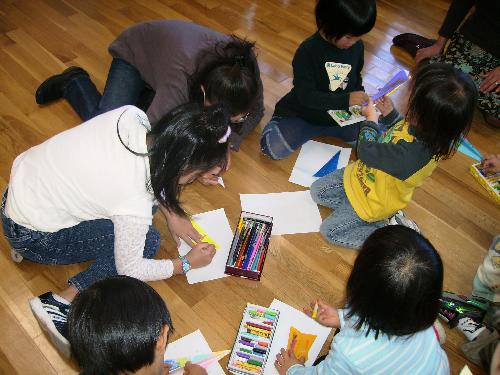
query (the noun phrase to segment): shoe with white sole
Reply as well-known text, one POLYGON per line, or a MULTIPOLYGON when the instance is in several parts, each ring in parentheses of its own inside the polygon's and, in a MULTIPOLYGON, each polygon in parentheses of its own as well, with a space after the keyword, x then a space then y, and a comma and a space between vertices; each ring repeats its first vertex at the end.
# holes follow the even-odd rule
POLYGON ((388 219, 388 225, 402 225, 412 229, 419 233, 421 233, 420 229, 416 223, 412 220, 406 217, 403 211, 399 210, 400 211, 397 211, 395 215, 394 215, 388 219))
POLYGON ((68 358, 70 357, 70 345, 66 337, 67 335, 67 317, 70 306, 70 303, 61 302, 64 300, 50 291, 37 297, 31 299, 29 303, 32 311, 39 324, 44 331, 47 332, 52 342, 61 353, 68 358))

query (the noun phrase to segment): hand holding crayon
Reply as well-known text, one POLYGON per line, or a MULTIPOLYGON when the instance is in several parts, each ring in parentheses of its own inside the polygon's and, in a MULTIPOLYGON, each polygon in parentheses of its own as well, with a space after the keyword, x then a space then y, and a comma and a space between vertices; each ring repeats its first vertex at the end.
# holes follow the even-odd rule
POLYGON ((187 253, 186 257, 191 265, 192 269, 203 267, 210 264, 216 252, 216 250, 214 246, 210 244, 206 243, 197 244, 187 253))
POLYGON ((318 301, 311 302, 310 306, 303 309, 304 313, 315 320, 322 325, 328 327, 336 328, 340 328, 340 321, 337 309, 331 306, 320 300, 316 300, 318 301))
POLYGON ((190 362, 187 362, 184 368, 184 375, 207 375, 207 370, 201 366, 190 362))

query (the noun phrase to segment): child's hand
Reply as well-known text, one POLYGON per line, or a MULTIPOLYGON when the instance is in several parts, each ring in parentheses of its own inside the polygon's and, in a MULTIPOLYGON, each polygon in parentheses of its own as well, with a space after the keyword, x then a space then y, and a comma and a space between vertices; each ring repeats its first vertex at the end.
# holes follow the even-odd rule
POLYGON ((206 243, 199 243, 192 248, 188 253, 186 257, 190 264, 192 269, 203 267, 210 264, 216 252, 216 250, 214 246, 210 244, 206 243))
POLYGON ((315 304, 317 302, 318 306, 317 315, 315 320, 319 323, 327 327, 340 328, 340 321, 337 309, 331 306, 320 300, 311 303, 310 306, 303 309, 304 313, 309 316, 312 317, 313 312, 315 304))
POLYGON ((231 152, 229 147, 228 149, 226 161, 226 165, 225 169, 223 169, 219 166, 217 166, 211 169, 200 176, 197 180, 204 185, 217 185, 218 183, 218 178, 221 176, 230 169, 231 163, 231 152))
POLYGON ((221 176, 224 172, 221 167, 217 166, 206 172, 196 179, 204 185, 217 185, 219 176, 221 176))
POLYGON ((188 362, 185 364, 184 371, 184 375, 207 375, 207 370, 200 366, 195 364, 190 363, 192 362, 188 362))
POLYGON ((487 174, 492 174, 500 172, 500 154, 493 154, 489 155, 486 155, 482 162, 482 166, 487 174))
POLYGON ((286 373, 290 367, 296 364, 301 364, 302 366, 305 362, 303 358, 299 359, 296 358, 293 352, 282 348, 276 356, 275 367, 280 375, 286 375, 286 373))
POLYGON ((181 244, 180 239, 184 240, 191 247, 200 240, 202 237, 192 225, 190 221, 187 217, 177 215, 167 210, 164 206, 160 205, 160 210, 164 215, 166 219, 169 230, 178 248, 181 244))
POLYGON ((381 113, 383 117, 387 116, 394 108, 393 104, 391 99, 385 96, 383 96, 375 101, 375 104, 381 113))
POLYGON ((376 123, 378 122, 379 115, 376 110, 376 108, 373 101, 369 98, 367 106, 362 108, 362 112, 361 110, 362 115, 366 117, 368 121, 372 121, 376 123))
POLYGON ((366 102, 367 102, 369 98, 367 94, 363 91, 353 91, 355 92, 350 92, 349 97, 349 106, 358 105, 362 105, 366 102))

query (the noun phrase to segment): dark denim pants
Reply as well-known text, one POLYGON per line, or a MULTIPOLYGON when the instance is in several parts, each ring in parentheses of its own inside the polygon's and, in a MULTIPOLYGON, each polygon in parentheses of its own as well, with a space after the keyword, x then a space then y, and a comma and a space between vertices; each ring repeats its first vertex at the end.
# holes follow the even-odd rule
MULTIPOLYGON (((83 121, 85 121, 98 115, 125 105, 135 105, 146 111, 145 105, 137 104, 142 102, 145 95, 150 95, 150 88, 145 82, 136 68, 122 59, 114 58, 110 67, 103 95, 101 95, 88 75, 81 75, 74 78, 66 87, 63 95, 78 114, 83 121)), ((147 105, 149 106, 152 96, 147 105)))
MULTIPOLYGON (((1 214, 4 234, 13 249, 24 258, 34 262, 46 264, 61 265, 78 263, 88 261, 94 261, 88 268, 71 278, 67 281, 79 290, 83 290, 95 282, 117 274, 114 256, 114 225, 110 219, 100 219, 82 222, 77 225, 54 232, 43 232, 30 229, 16 223, 4 214, 7 191, 2 197, 1 214)), ((150 259, 155 256, 160 246, 160 233, 151 225, 146 237, 143 256, 150 259)))
POLYGON ((261 138, 261 149, 264 154, 275 160, 283 159, 288 156, 305 143, 315 137, 320 136, 330 136, 338 138, 348 143, 352 144, 356 142, 359 132, 359 123, 348 126, 342 127, 334 125, 322 125, 312 124, 301 118, 297 117, 285 117, 273 116, 268 124, 264 127, 261 138))

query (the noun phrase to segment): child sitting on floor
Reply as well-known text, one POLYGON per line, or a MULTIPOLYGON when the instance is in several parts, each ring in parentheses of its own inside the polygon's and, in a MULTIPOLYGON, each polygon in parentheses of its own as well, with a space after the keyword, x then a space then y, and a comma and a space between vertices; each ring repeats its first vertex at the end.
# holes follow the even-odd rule
MULTIPOLYGON (((150 375, 167 375, 169 371, 168 365, 164 365, 164 355, 170 334, 172 333, 173 327, 169 312, 163 300, 155 290, 144 282, 125 276, 115 276, 96 283, 80 293, 74 300, 68 316, 68 336, 73 356, 80 367, 82 375, 119 375, 123 374, 150 375)), ((206 370, 197 365, 187 363, 183 374, 196 375, 207 375, 206 370)))
MULTIPOLYGON (((339 333, 335 336, 328 354, 324 360, 315 366, 304 367, 303 362, 296 358, 293 353, 284 349, 277 355, 275 365, 280 375, 335 374, 429 374, 438 375, 450 373, 448 359, 441 347, 432 325, 438 316, 439 302, 443 280, 443 266, 440 256, 430 242, 416 231, 400 225, 379 228, 367 238, 355 262, 347 284, 346 293, 347 302, 345 309, 337 309, 320 301, 316 320, 324 326, 341 329, 339 333)), ((312 316, 312 309, 305 309, 306 314, 312 316)))
POLYGON ((420 186, 426 177, 430 176, 436 167, 438 161, 451 157, 462 137, 466 135, 471 125, 477 92, 473 82, 467 75, 447 64, 437 63, 419 66, 413 77, 406 118, 402 117, 393 107, 389 98, 382 98, 376 103, 383 117, 378 125, 379 115, 371 101, 363 110, 366 121, 362 123, 357 146, 358 160, 344 168, 327 175, 314 182, 311 187, 311 194, 315 202, 324 206, 335 209, 333 213, 322 222, 320 232, 328 241, 337 245, 358 249, 365 239, 376 229, 391 224, 401 224, 419 230, 415 223, 405 218, 400 210, 406 207, 411 199, 415 188, 420 186))
POLYGON ((368 98, 363 87, 361 73, 364 62, 364 47, 361 37, 373 28, 376 18, 376 0, 319 0, 316 5, 315 14, 318 31, 301 43, 293 59, 293 89, 277 103, 273 116, 262 132, 261 143, 262 152, 273 159, 283 159, 309 140, 317 136, 333 136, 349 142, 356 140, 359 130, 359 126, 340 127, 328 114, 327 110, 347 110, 350 106, 363 104, 368 98))

